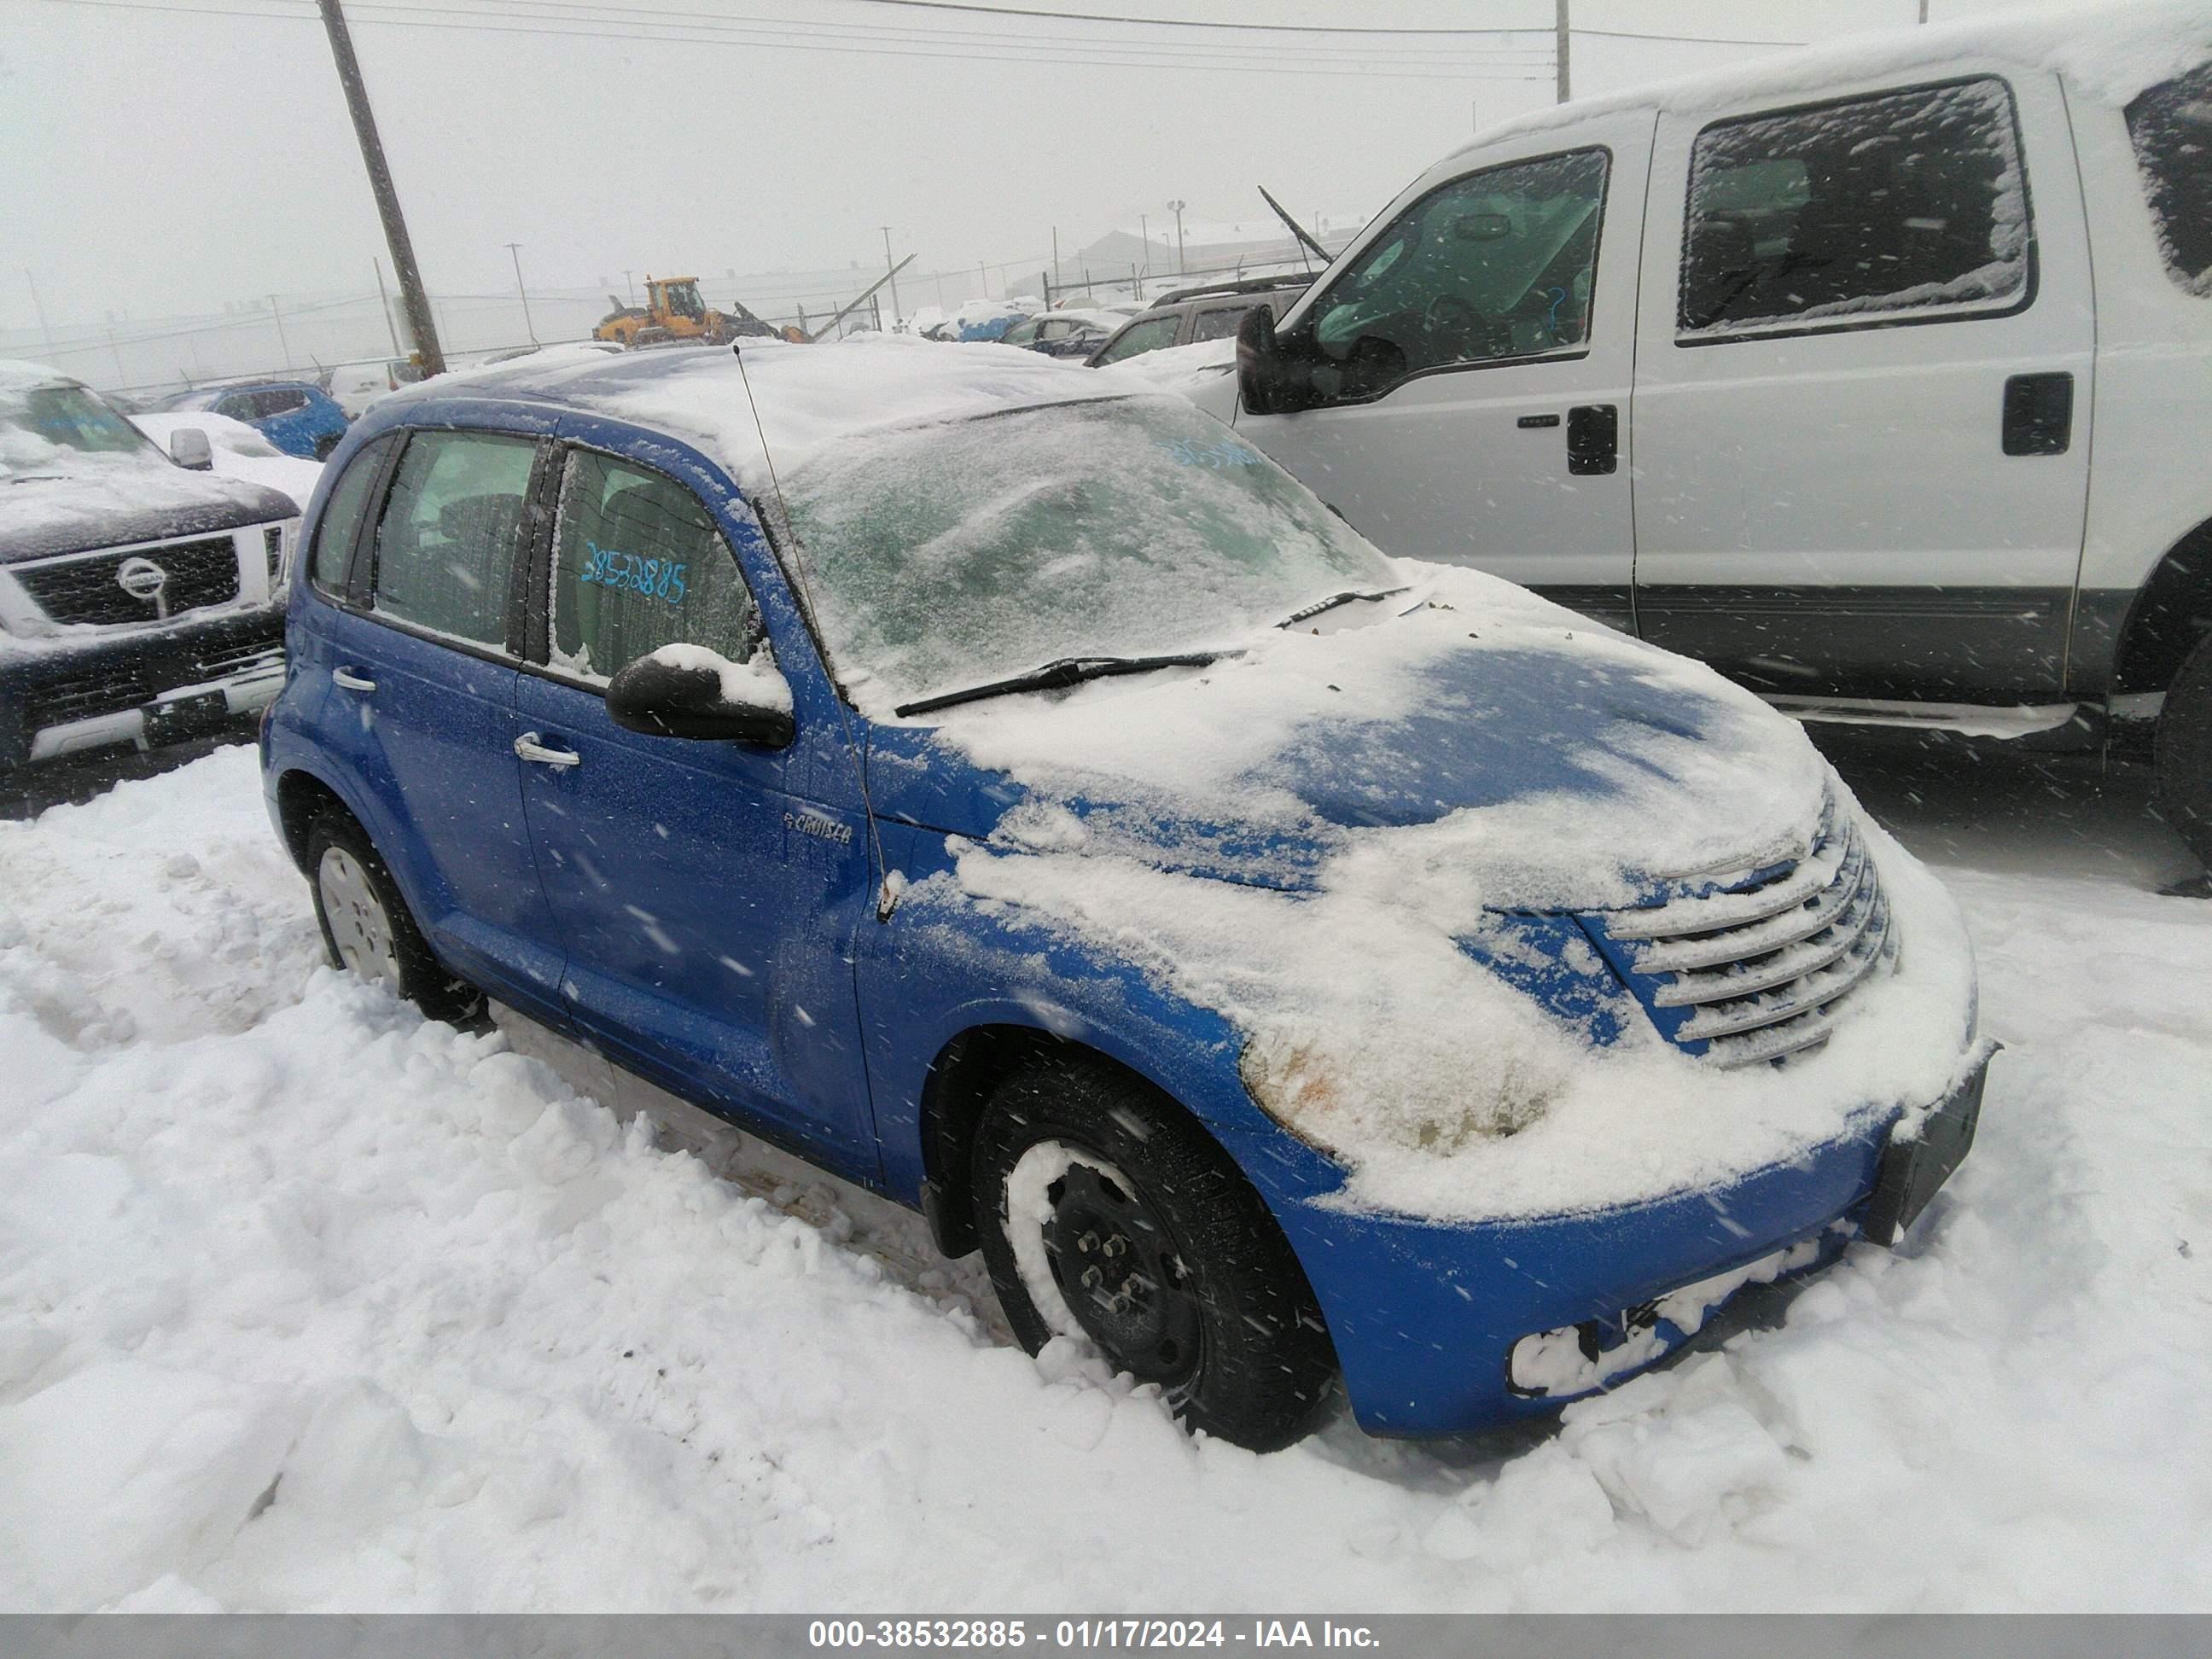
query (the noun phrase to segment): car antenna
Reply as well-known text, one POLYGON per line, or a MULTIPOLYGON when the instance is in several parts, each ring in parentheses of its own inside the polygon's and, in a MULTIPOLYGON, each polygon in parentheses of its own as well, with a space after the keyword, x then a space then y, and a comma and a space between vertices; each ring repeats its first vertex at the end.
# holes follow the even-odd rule
MULTIPOLYGON (((811 617, 820 616, 806 573, 804 552, 781 484, 742 351, 734 341, 731 349, 736 359, 781 518, 791 534, 793 556, 787 568, 811 617)), ((890 896, 889 872, 868 788, 866 765, 853 733, 850 714, 831 672, 833 698, 863 803, 869 841, 878 871, 877 916, 879 923, 889 921, 894 902, 890 896)), ((824 671, 830 670, 825 650, 823 656, 824 671)))
POLYGON ((1263 185, 1259 185, 1259 190, 1265 201, 1302 244, 1327 264, 1331 257, 1322 244, 1304 228, 1263 185))

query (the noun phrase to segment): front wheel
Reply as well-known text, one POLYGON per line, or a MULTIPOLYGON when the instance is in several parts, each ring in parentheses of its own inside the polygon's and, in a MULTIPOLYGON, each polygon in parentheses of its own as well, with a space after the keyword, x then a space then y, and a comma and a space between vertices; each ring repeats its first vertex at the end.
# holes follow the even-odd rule
POLYGON ((315 819, 308 834, 308 866, 318 918, 331 964, 368 979, 383 981, 432 1018, 464 1024, 482 1012, 482 994, 440 967, 381 859, 355 819, 334 808, 315 819))
POLYGON ((2202 864, 2212 870, 2212 635, 2206 635, 2191 653, 2167 690, 2156 733, 2154 756, 2155 791, 2160 813, 2184 839, 2202 864))
POLYGON ((995 1290, 1016 1335, 1033 1354, 1056 1335, 1090 1344, 1117 1370, 1158 1386, 1188 1425, 1261 1452, 1286 1447, 1309 1430, 1330 1394, 1336 1363, 1320 1310, 1295 1256, 1267 1207, 1222 1149, 1180 1109, 1137 1078, 1073 1058, 1041 1062, 1013 1075, 995 1093, 977 1130, 971 1170, 977 1230, 995 1290))

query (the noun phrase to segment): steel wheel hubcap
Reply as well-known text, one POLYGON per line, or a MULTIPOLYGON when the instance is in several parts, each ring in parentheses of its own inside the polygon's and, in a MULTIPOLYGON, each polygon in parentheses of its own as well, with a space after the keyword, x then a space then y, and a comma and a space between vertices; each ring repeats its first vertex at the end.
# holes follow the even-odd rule
POLYGON ((360 863, 341 847, 326 848, 318 867, 318 883, 325 914, 340 959, 347 969, 363 978, 385 981, 397 987, 400 978, 392 922, 360 863))
POLYGON ((1190 1376, 1200 1353, 1200 1316, 1182 1262, 1161 1221, 1126 1179, 1076 1160, 1046 1189, 1052 1212, 1043 1228, 1043 1243, 1054 1279, 1077 1322, 1115 1362, 1143 1381, 1169 1382, 1190 1376))

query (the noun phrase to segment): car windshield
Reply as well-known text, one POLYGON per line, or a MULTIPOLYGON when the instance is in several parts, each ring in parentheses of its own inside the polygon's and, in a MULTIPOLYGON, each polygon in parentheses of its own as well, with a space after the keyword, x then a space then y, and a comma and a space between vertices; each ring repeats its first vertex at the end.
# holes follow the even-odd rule
POLYGON ((0 392, 0 474, 54 471, 58 449, 83 453, 148 455, 157 453, 140 432, 94 393, 82 386, 64 384, 0 392))
POLYGON ((1092 399, 871 434, 827 448, 783 476, 783 492, 819 626, 842 682, 866 713, 1007 677, 1068 655, 1143 655, 1228 645, 1312 602, 1347 590, 1391 589, 1401 580, 1389 561, 1306 489, 1228 428, 1178 398, 1092 399))

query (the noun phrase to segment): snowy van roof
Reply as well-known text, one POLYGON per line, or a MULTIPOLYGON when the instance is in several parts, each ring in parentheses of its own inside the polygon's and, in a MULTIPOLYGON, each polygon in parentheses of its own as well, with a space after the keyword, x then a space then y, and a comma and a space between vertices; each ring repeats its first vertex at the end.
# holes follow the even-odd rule
POLYGON ((868 431, 1125 394, 1129 389, 1071 362, 1017 348, 931 342, 908 336, 872 334, 809 346, 748 338, 742 353, 719 348, 619 354, 554 349, 507 364, 434 378, 379 401, 378 410, 476 398, 543 403, 622 420, 690 441, 718 460, 745 488, 764 484, 763 429, 776 467, 792 469, 823 445, 868 431))
POLYGON ((2075 90, 2110 104, 2124 105, 2147 88, 2203 63, 2212 53, 2212 9, 2198 0, 2154 0, 2150 3, 2100 7, 2072 6, 2025 11, 1953 23, 1852 34, 1822 45, 1556 106, 1498 125, 1449 153, 1447 162, 1480 151, 1498 140, 1565 125, 1596 114, 1644 109, 1689 115, 1727 112, 1754 101, 1815 98, 1842 87, 1923 70, 1942 72, 1964 60, 1993 60, 2065 76, 2075 90))

